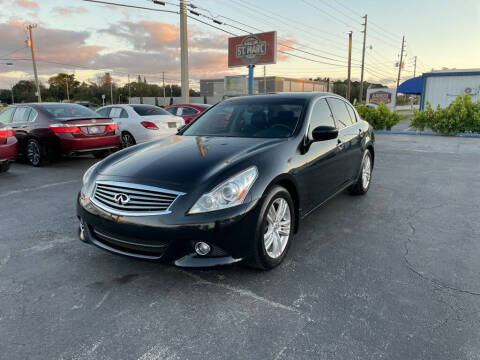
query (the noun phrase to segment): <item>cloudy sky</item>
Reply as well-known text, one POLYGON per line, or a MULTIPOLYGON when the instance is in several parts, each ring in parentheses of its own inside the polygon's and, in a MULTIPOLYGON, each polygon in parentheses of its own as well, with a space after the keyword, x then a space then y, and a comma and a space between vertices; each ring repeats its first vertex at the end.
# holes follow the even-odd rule
MULTIPOLYGON (((417 73, 436 68, 479 68, 480 53, 476 33, 480 23, 480 0, 405 0, 401 1, 361 0, 192 0, 201 16, 191 16, 235 34, 274 30, 278 32, 279 51, 277 64, 265 66, 267 75, 273 75, 304 78, 322 76, 336 79, 346 77, 347 44, 346 30, 353 30, 352 76, 359 79, 362 41, 361 15, 368 14, 366 66, 366 80, 391 83, 395 80, 402 35, 406 36, 406 59, 402 79, 413 76, 414 56, 417 56, 417 73), (212 18, 222 21, 223 25, 214 24, 212 18)), ((43 83, 53 74, 60 72, 75 73, 80 80, 93 80, 108 70, 119 83, 127 82, 127 73, 133 78, 140 74, 150 82, 160 83, 163 71, 168 83, 179 83, 179 14, 168 13, 97 4, 78 0, 0 0, 0 60, 0 88, 8 87, 20 79, 33 79, 29 48, 25 46, 25 25, 32 22, 38 25, 34 32, 40 78, 43 83)), ((190 76, 192 88, 198 87, 198 79, 246 73, 242 68, 228 69, 226 49, 228 34, 202 23, 188 19, 190 76)), ((178 0, 169 0, 166 6, 154 5, 151 0, 110 0, 119 3, 174 11, 178 12, 178 0)), ((256 69, 256 74, 263 75, 263 66, 256 69)))

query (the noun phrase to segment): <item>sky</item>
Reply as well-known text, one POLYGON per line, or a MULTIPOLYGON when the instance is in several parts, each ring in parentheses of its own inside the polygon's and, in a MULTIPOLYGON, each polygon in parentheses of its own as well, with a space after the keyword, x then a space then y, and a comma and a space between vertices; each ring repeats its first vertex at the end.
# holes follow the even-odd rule
MULTIPOLYGON (((480 0, 406 0, 400 1, 363 0, 188 0, 200 16, 189 13, 194 19, 188 19, 188 31, 190 86, 198 90, 200 79, 246 74, 247 68, 227 68, 227 40, 230 34, 243 35, 249 32, 278 31, 278 50, 277 63, 265 67, 266 75, 300 78, 328 77, 332 79, 345 79, 347 75, 348 31, 353 31, 352 79, 359 80, 363 38, 362 29, 363 15, 368 14, 365 65, 365 80, 390 85, 396 81, 402 36, 405 36, 405 55, 402 81, 413 76, 415 56, 417 60, 417 74, 435 69, 449 68, 466 69, 480 67, 480 49, 476 33, 480 23, 480 0), (214 23, 213 19, 220 21, 222 25, 214 23)), ((34 79, 30 51, 26 44, 25 24, 38 24, 33 31, 40 79, 45 84, 49 77, 59 72, 74 73, 80 81, 94 81, 106 72, 110 72, 115 82, 122 84, 135 79, 139 74, 149 82, 161 84, 163 73, 167 84, 180 83, 180 65, 179 14, 135 9, 76 0, 0 0, 0 88, 8 88, 21 79, 34 79)), ((168 0, 166 6, 156 5, 150 0, 109 0, 113 2, 178 12, 178 0, 168 0)), ((256 66, 256 76, 263 76, 264 66, 256 66)))

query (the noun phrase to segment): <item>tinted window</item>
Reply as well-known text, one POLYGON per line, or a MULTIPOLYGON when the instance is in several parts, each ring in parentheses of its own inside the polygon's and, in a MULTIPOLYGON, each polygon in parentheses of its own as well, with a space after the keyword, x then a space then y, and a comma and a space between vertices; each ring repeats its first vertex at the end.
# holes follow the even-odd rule
POLYGON ((349 112, 350 117, 352 121, 352 123, 356 123, 357 121, 356 115, 354 110, 353 107, 345 103, 346 107, 347 107, 347 111, 349 112))
POLYGON ((174 115, 178 114, 177 113, 178 107, 167 107, 169 108, 164 109, 168 112, 174 115))
POLYGON ((138 115, 143 116, 165 115, 170 115, 170 113, 163 109, 159 107, 154 106, 142 105, 133 105, 135 106, 131 106, 138 115))
POLYGON ((183 110, 182 115, 194 115, 198 113, 199 111, 189 107, 183 107, 183 110))
POLYGON ((345 105, 344 101, 338 99, 330 98, 329 97, 328 102, 332 109, 333 113, 335 117, 337 128, 339 129, 343 128, 352 124, 352 122, 348 111, 345 105))
POLYGON ((13 118, 12 122, 16 123, 20 123, 27 122, 30 112, 30 108, 26 107, 17 107, 17 108, 13 116, 13 118))
POLYGON ((124 109, 116 107, 114 109, 113 107, 110 113, 110 117, 115 118, 128 118, 128 114, 127 113, 124 109))
POLYGON ((325 99, 320 99, 322 100, 317 101, 313 107, 311 112, 310 123, 309 133, 311 133, 316 127, 321 126, 331 126, 335 127, 335 125, 331 111, 325 99))
POLYGON ((15 109, 14 107, 9 107, 0 113, 0 122, 5 123, 10 123, 12 115, 15 109))
POLYGON ((37 112, 37 111, 32 108, 31 109, 30 113, 28 117, 28 121, 31 122, 35 120, 38 113, 37 112))
POLYGON ((225 101, 217 105, 206 113, 185 130, 184 135, 201 136, 255 137, 274 138, 283 138, 291 136, 295 130, 302 115, 305 104, 305 99, 278 98, 274 99, 270 98, 260 98, 249 98, 233 99, 225 101))
POLYGON ((48 112, 51 117, 56 118, 89 117, 98 117, 97 113, 83 106, 75 104, 41 104, 41 108, 48 112))
POLYGON ((111 108, 103 108, 99 110, 97 110, 97 113, 101 115, 102 116, 108 117, 109 115, 109 111, 110 113, 111 108))

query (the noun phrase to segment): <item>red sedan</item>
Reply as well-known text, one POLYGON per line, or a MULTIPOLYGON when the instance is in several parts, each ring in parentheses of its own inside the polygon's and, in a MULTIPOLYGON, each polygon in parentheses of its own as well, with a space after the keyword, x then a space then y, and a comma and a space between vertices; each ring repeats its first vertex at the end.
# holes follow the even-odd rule
POLYGON ((27 158, 30 164, 34 166, 41 166, 51 160, 59 157, 63 154, 82 154, 89 153, 97 157, 106 156, 110 151, 120 148, 120 135, 118 129, 118 124, 114 123, 109 117, 104 117, 85 107, 75 104, 49 103, 34 103, 30 104, 18 104, 7 107, 0 115, 0 121, 13 128, 18 141, 19 153, 27 158))
POLYGON ((193 120, 213 105, 207 104, 173 104, 165 109, 173 115, 180 116, 184 119, 186 125, 193 120))
POLYGON ((18 143, 16 138, 15 138, 13 129, 7 127, 3 127, 3 123, 0 123, 0 173, 5 172, 9 169, 11 163, 18 155, 18 143))

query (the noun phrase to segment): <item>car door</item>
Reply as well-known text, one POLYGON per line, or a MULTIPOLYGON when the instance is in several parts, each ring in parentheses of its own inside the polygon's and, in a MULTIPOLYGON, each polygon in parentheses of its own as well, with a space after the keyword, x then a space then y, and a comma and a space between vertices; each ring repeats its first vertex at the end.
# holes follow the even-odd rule
POLYGON ((359 143, 359 132, 357 124, 351 119, 346 102, 338 98, 328 97, 328 102, 331 108, 339 131, 338 142, 338 158, 342 165, 342 170, 343 184, 350 182, 353 178, 358 166, 357 155, 359 143))
POLYGON ((331 110, 327 103, 326 99, 322 98, 315 101, 311 106, 308 130, 306 137, 306 148, 303 154, 301 155, 303 164, 299 170, 297 178, 300 184, 299 188, 306 190, 302 197, 304 210, 308 213, 326 200, 336 192, 343 180, 341 173, 343 165, 339 162, 338 155, 339 150, 338 146, 337 139, 312 142, 312 130, 319 126, 336 126, 331 110))

